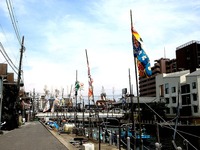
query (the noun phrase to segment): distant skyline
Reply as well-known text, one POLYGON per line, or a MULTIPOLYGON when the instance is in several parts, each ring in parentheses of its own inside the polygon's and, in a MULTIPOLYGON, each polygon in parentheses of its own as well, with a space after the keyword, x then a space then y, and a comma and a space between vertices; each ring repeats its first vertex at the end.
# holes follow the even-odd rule
MULTIPOLYGON (((133 52, 132 43, 130 21, 130 10, 132 10, 133 16, 133 25, 143 39, 145 45, 144 49, 151 61, 151 66, 155 65, 153 61, 164 57, 172 59, 175 58, 176 47, 193 40, 200 41, 199 34, 200 36, 200 1, 193 0, 187 1, 182 0, 178 1, 168 0, 154 0, 150 1, 144 0, 137 1, 137 0, 75 0, 71 1, 59 0, 32 0, 28 1, 20 0, 16 0, 11 3, 21 38, 25 36, 24 45, 26 49, 23 55, 23 78, 26 92, 35 91, 43 94, 45 85, 50 92, 59 89, 61 94, 63 87, 65 95, 70 92, 70 87, 75 84, 77 69, 78 75, 78 80, 84 84, 84 90, 80 92, 87 97, 88 85, 87 67, 85 49, 87 49, 91 75, 93 79, 94 95, 99 96, 103 86, 107 95, 120 95, 123 88, 129 88, 128 70, 130 67, 131 73, 131 81, 133 85, 134 95, 136 93, 133 52)), ((4 47, 7 53, 17 67, 19 66, 20 46, 15 34, 8 10, 6 0, 1 0, 0 7, 0 41, 4 47)), ((0 56, 0 63, 7 63, 1 54, 0 56)), ((7 71, 13 72, 10 66, 7 71)), ((14 78, 17 79, 17 73, 14 78)))

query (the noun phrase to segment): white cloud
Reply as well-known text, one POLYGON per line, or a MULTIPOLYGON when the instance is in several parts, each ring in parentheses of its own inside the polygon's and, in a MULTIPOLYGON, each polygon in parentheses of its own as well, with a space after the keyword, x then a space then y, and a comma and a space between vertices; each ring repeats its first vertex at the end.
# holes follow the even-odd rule
MULTIPOLYGON (((128 69, 130 68, 133 85, 135 86, 134 67, 130 26, 130 8, 133 13, 133 20, 134 26, 144 40, 145 50, 151 61, 152 66, 155 60, 164 57, 164 49, 168 58, 175 58, 175 51, 177 47, 191 40, 199 40, 199 29, 200 25, 199 20, 200 13, 199 9, 200 3, 194 0, 186 3, 183 1, 173 1, 169 0, 161 1, 157 0, 149 1, 142 0, 138 1, 126 0, 121 0, 81 1, 66 2, 68 1, 31 1, 27 2, 20 0, 13 2, 21 35, 25 35, 25 44, 26 50, 23 59, 23 64, 24 78, 26 90, 31 91, 34 87, 38 92, 42 92, 45 85, 51 88, 69 87, 75 82, 77 69, 78 73, 78 79, 85 84, 85 89, 84 94, 87 94, 87 85, 88 81, 85 48, 88 52, 92 78, 94 79, 94 93, 100 94, 102 85, 110 93, 112 93, 112 88, 115 87, 116 93, 120 94, 122 88, 129 87, 128 74, 128 69)), ((2 27, 0 31, 0 39, 5 48, 15 63, 19 63, 16 57, 17 55, 19 60, 19 50, 20 46, 15 37, 14 32, 5 3, 0 8, 0 15, 4 20, 0 22, 2 27)))

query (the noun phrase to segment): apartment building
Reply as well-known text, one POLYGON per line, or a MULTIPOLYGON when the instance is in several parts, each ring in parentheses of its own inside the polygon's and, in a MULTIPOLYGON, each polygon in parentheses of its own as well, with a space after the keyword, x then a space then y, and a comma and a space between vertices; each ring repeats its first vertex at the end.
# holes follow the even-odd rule
POLYGON ((200 41, 196 41, 194 40, 189 42, 188 42, 176 48, 176 58, 177 66, 177 70, 190 70, 190 72, 196 71, 196 68, 200 68, 200 41))
POLYGON ((165 102, 167 107, 166 112, 167 118, 171 119, 175 117, 177 114, 178 107, 180 111, 180 118, 179 120, 183 123, 196 124, 200 124, 200 108, 199 110, 200 104, 200 95, 199 97, 200 89, 200 70, 197 70, 191 73, 190 74, 190 70, 185 70, 183 71, 166 74, 165 73, 161 74, 159 74, 156 78, 156 97, 157 101, 165 102))
POLYGON ((153 67, 151 68, 152 70, 152 76, 148 78, 139 78, 139 90, 140 96, 151 97, 155 97, 156 95, 156 88, 155 90, 156 84, 155 77, 160 74, 165 73, 172 73, 177 71, 188 70, 191 72, 197 71, 196 70, 196 68, 200 68, 200 41, 198 41, 192 40, 194 41, 190 41, 176 48, 176 57, 175 59, 161 58, 157 60, 153 61, 155 62, 153 67))
POLYGON ((161 58, 162 59, 155 60, 154 66, 150 69, 152 69, 152 76, 148 78, 139 78, 139 92, 141 97, 156 97, 156 82, 155 77, 160 74, 165 73, 177 72, 176 71, 176 61, 175 59, 161 58))

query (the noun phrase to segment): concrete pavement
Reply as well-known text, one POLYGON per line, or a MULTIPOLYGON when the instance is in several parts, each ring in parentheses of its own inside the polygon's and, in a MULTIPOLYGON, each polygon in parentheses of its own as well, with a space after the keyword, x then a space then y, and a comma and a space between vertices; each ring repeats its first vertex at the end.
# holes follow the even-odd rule
MULTIPOLYGON (((48 128, 48 126, 38 121, 33 121, 35 122, 26 122, 25 124, 18 128, 10 131, 2 131, 4 132, 0 137, 0 150, 80 150, 80 147, 76 145, 73 145, 69 142, 71 141, 75 138, 79 137, 73 134, 58 134, 58 132, 54 130, 48 128)), ((110 145, 107 143, 101 143, 101 150, 118 150, 116 146, 110 145)), ((99 150, 99 145, 97 141, 92 141, 89 143, 93 143, 94 145, 95 150, 99 150)), ((123 148, 120 149, 123 150, 123 148)))
POLYGON ((0 135, 0 149, 3 150, 67 150, 69 149, 64 145, 48 131, 40 122, 36 121, 34 122, 26 122, 25 124, 18 128, 10 131, 4 131, 4 134, 0 135))
MULTIPOLYGON (((74 138, 81 138, 86 139, 86 137, 82 136, 78 136, 74 134, 59 134, 57 131, 50 129, 49 130, 47 125, 44 125, 52 134, 53 135, 70 150, 80 150, 81 148, 79 144, 77 145, 73 145, 69 142, 72 141, 73 141, 74 138)), ((94 149, 97 150, 120 150, 116 147, 118 146, 110 145, 108 144, 110 143, 102 143, 102 141, 99 149, 99 145, 98 141, 92 140, 88 140, 87 144, 88 143, 90 143, 94 144, 94 149)), ((124 148, 120 148, 121 150, 125 150, 124 148)))

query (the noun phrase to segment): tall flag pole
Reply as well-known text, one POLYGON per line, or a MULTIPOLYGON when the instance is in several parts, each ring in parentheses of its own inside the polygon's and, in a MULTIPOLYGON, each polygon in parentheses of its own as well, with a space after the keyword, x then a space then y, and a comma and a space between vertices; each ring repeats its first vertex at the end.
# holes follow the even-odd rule
MULTIPOLYGON (((131 113, 132 127, 132 136, 133 134, 135 138, 136 137, 135 126, 134 114, 133 109, 134 108, 133 101, 133 89, 131 84, 131 80, 130 69, 128 70, 129 76, 129 82, 130 92, 131 106, 131 113)), ((134 137, 134 150, 136 150, 136 140, 134 137)))
POLYGON ((89 64, 87 52, 87 49, 85 49, 86 57, 87 61, 88 75, 88 81, 89 85, 88 94, 89 103, 90 105, 90 101, 91 99, 94 103, 94 96, 93 91, 93 87, 92 82, 93 84, 93 79, 91 77, 89 64))
POLYGON ((78 80, 77 81, 78 76, 78 72, 76 69, 76 75, 75 88, 75 105, 74 118, 75 125, 76 127, 77 113, 77 97, 79 88, 80 88, 78 80))
POLYGON ((149 58, 146 54, 142 46, 143 42, 142 38, 140 36, 136 30, 135 30, 133 26, 132 15, 132 11, 130 10, 131 28, 132 37, 133 53, 134 57, 135 71, 136 84, 137 94, 138 112, 138 118, 140 134, 140 149, 144 148, 143 147, 143 143, 141 135, 142 135, 141 124, 141 116, 140 107, 139 94, 138 81, 138 77, 137 70, 138 72, 140 77, 149 77, 153 74, 152 73, 150 66, 150 62, 149 58))
MULTIPOLYGON (((89 108, 89 128, 90 128, 89 132, 90 130, 89 134, 89 138, 92 137, 92 132, 91 123, 91 119, 90 116, 91 118, 90 107, 90 101, 92 100, 95 105, 94 100, 94 96, 92 82, 93 84, 93 79, 91 77, 89 64, 87 52, 87 49, 85 49, 86 57, 87 61, 88 75, 88 84, 89 82, 88 94, 89 108)), ((98 117, 99 119, 99 116, 98 117)))

